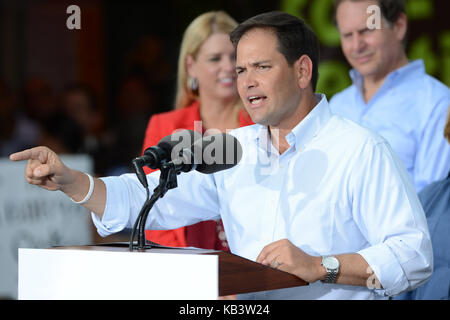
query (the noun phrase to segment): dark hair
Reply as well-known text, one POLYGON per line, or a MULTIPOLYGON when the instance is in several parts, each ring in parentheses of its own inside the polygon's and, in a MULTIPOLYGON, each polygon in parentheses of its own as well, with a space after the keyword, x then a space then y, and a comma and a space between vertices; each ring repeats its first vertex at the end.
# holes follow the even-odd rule
POLYGON ((82 147, 83 143, 82 131, 78 124, 71 118, 63 113, 59 112, 51 115, 43 120, 42 127, 43 131, 52 137, 59 139, 68 150, 71 153, 75 153, 80 151, 82 147))
MULTIPOLYGON (((378 4, 380 8, 381 14, 390 24, 395 23, 399 17, 401 13, 405 13, 405 0, 377 0, 378 4)), ((343 2, 348 1, 355 2, 366 1, 368 0, 334 0, 334 21, 337 26, 336 15, 337 9, 339 5, 343 2)))
POLYGON ((70 83, 63 88, 63 90, 62 94, 65 95, 73 93, 80 93, 85 95, 89 102, 89 106, 90 110, 94 111, 98 110, 98 107, 97 98, 95 94, 93 89, 89 86, 85 84, 81 83, 70 83))
POLYGON ((242 36, 248 31, 255 28, 267 28, 275 31, 278 42, 278 50, 286 59, 290 66, 303 55, 307 55, 311 59, 313 66, 311 82, 313 91, 315 91, 318 79, 319 45, 318 39, 312 30, 301 19, 286 13, 278 11, 273 11, 255 16, 245 21, 232 31, 229 37, 236 48, 242 36))

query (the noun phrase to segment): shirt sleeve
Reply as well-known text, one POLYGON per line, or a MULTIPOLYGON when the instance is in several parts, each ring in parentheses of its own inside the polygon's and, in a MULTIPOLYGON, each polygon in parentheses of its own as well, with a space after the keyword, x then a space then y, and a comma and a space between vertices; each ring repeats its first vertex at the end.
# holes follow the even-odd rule
MULTIPOLYGON (((145 229, 154 230, 163 230, 174 229, 206 220, 219 219, 219 205, 214 176, 193 171, 188 173, 183 173, 177 176, 178 187, 169 190, 163 198, 158 199, 149 213, 145 229)), ((146 199, 146 191, 138 180, 135 174, 125 174, 118 177, 107 177, 102 179, 106 186, 107 197, 105 210, 101 220, 93 212, 91 215, 98 232, 103 237, 133 226, 146 199)), ((153 190, 159 183, 160 170, 147 175, 149 190, 153 190)))
POLYGON ((433 268, 432 247, 425 215, 415 192, 413 184, 400 160, 394 153, 388 143, 383 140, 380 142, 367 144, 362 152, 361 161, 355 171, 351 185, 351 193, 354 219, 369 243, 369 247, 358 252, 367 262, 380 282, 383 288, 380 293, 391 296, 416 288, 430 278, 433 268))

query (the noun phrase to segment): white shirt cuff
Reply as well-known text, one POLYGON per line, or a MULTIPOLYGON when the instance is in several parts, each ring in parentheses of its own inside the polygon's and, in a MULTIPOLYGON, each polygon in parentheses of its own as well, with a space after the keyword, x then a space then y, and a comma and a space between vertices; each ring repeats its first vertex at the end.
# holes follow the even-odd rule
POLYGON ((105 183, 106 189, 106 201, 105 210, 102 218, 100 219, 97 215, 92 212, 91 213, 92 220, 100 236, 104 237, 122 231, 128 224, 129 215, 127 213, 129 209, 129 203, 127 194, 124 192, 123 181, 118 177, 106 177, 100 179, 105 183), (114 210, 114 214, 110 213, 114 210))
MULTIPOLYGON (((375 282, 373 277, 369 277, 367 283, 367 287, 375 290, 378 294, 382 294, 392 296, 400 293, 408 288, 408 282, 404 273, 394 254, 386 244, 383 243, 369 247, 358 252, 367 262, 384 289, 380 289, 375 282)), ((367 271, 371 274, 371 269, 367 271)))

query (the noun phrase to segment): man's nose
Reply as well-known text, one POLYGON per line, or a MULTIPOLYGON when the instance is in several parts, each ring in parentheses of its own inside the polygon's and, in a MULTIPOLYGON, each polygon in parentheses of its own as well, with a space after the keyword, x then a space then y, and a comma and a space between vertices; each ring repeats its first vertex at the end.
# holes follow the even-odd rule
POLYGON ((242 88, 247 89, 249 89, 257 86, 257 81, 252 71, 247 71, 244 75, 240 77, 241 83, 242 88))
POLYGON ((366 44, 363 36, 356 32, 355 33, 352 38, 352 44, 354 51, 359 52, 363 51, 365 48, 366 44))

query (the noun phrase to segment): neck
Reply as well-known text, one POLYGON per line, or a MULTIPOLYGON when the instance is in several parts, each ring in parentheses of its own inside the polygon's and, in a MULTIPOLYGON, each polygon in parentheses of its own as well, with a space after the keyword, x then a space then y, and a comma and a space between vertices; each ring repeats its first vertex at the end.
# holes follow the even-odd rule
POLYGON ((365 76, 363 79, 364 82, 363 87, 364 93, 364 97, 366 104, 373 97, 383 84, 390 73, 408 64, 408 59, 406 55, 403 50, 396 59, 392 59, 392 63, 390 63, 383 68, 378 74, 365 76))
POLYGON ((272 144, 273 144, 280 154, 284 153, 290 146, 287 141, 286 137, 292 130, 296 126, 309 114, 318 103, 313 92, 309 90, 302 98, 298 108, 297 108, 293 114, 288 116, 286 121, 276 126, 269 126, 269 130, 271 137, 272 144))
POLYGON ((228 129, 233 129, 239 127, 238 110, 236 107, 237 101, 236 99, 225 99, 221 100, 215 99, 206 99, 204 98, 199 100, 200 115, 202 122, 202 124, 205 129, 217 129, 224 132, 228 129))

